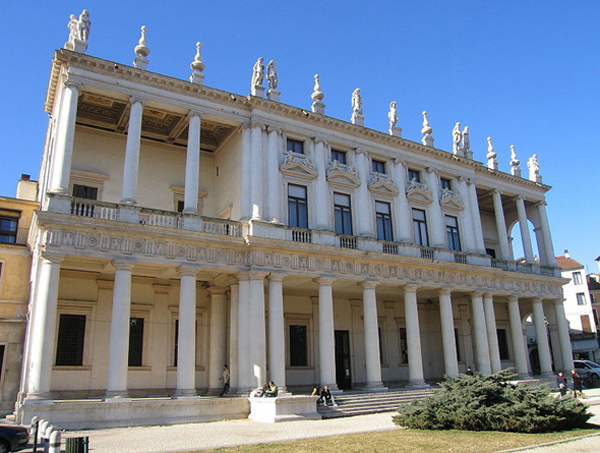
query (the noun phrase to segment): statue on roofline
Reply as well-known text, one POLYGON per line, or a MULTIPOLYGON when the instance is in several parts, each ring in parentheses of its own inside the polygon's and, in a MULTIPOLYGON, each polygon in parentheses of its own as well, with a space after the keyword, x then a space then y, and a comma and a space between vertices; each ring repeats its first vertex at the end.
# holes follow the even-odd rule
POLYGON ((252 87, 263 87, 264 71, 263 57, 259 57, 253 67, 252 87))
POLYGON ((272 60, 268 63, 267 68, 267 81, 268 79, 269 90, 276 90, 276 89, 278 85, 278 78, 277 71, 274 60, 272 60))

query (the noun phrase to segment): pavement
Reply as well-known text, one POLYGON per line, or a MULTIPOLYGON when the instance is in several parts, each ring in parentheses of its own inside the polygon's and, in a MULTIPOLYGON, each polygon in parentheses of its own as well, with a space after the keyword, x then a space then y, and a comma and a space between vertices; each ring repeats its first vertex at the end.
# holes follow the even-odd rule
MULTIPOLYGON (((357 433, 401 429, 392 423, 392 413, 383 413, 343 418, 320 420, 293 421, 270 424, 248 420, 228 420, 206 423, 197 423, 167 426, 118 428, 67 432, 62 437, 78 437, 89 436, 91 453, 150 453, 191 451, 254 444, 260 444, 357 433)), ((561 441, 550 444, 505 451, 529 453, 563 453, 600 452, 600 433, 568 442, 561 441)), ((588 389, 583 401, 590 406, 590 411, 594 414, 589 423, 600 425, 600 389, 588 389)))

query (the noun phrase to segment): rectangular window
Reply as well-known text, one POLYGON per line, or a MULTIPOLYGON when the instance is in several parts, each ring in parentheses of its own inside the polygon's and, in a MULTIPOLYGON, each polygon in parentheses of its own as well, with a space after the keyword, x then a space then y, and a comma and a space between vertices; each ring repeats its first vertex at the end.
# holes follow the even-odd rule
POLYGON ((346 152, 338 150, 332 149, 331 154, 331 160, 334 161, 338 161, 340 164, 347 165, 346 152))
POLYGON ((581 315, 581 319, 582 331, 584 332, 591 333, 592 331, 591 323, 589 315, 581 315))
POLYGON ((98 188, 96 187, 84 186, 86 185, 73 184, 73 196, 79 198, 97 200, 98 188))
POLYGON ((454 329, 455 341, 457 357, 457 361, 460 362, 461 362, 461 355, 459 341, 459 332, 457 328, 454 329))
POLYGON ((299 154, 304 154, 304 142, 288 138, 287 141, 287 150, 299 154))
POLYGON ((407 328, 399 328, 400 353, 401 361, 402 364, 407 364, 408 362, 407 336, 406 329, 407 328))
POLYGON ((307 190, 308 189, 304 186, 289 184, 288 187, 288 218, 290 226, 302 228, 308 228, 307 190))
POLYGON ((334 194, 335 229, 336 233, 350 235, 352 235, 352 225, 351 202, 350 196, 345 194, 335 193, 334 194))
POLYGON ((579 285, 583 284, 582 276, 581 272, 573 272, 573 281, 575 285, 579 285))
POLYGON ((0 216, 0 243, 11 244, 15 244, 17 235, 18 225, 18 217, 0 216))
POLYGON ((376 173, 385 174, 386 174, 385 166, 385 162, 373 159, 372 162, 372 172, 376 173))
POLYGON ((392 241, 393 239, 392 227, 391 218, 391 210, 390 203, 381 202, 375 201, 376 212, 377 234, 378 239, 383 240, 392 241))
POLYGON ((307 334, 307 325, 289 325, 289 332, 290 356, 290 366, 308 366, 307 334))
POLYGON ((177 200, 177 212, 182 213, 184 209, 185 205, 183 200, 177 200))
POLYGON ((440 185, 442 190, 447 189, 452 191, 451 180, 446 178, 441 178, 440 181, 440 185))
POLYGON ((496 254, 495 249, 490 248, 486 248, 485 250, 487 255, 494 259, 496 258, 496 254))
POLYGON ((423 210, 412 208, 413 218, 413 224, 415 239, 415 243, 422 246, 429 246, 427 230, 426 214, 423 210))
POLYGON ((584 305, 586 304, 586 300, 585 295, 584 293, 577 293, 576 296, 577 300, 577 304, 580 305, 584 305))
POLYGON ((458 221, 457 217, 445 215, 446 223, 446 228, 448 244, 448 249, 456 251, 461 251, 461 247, 459 231, 458 226, 458 221))
POLYGON ((509 353, 508 344, 507 333, 506 329, 497 329, 498 346, 499 350, 500 358, 502 360, 509 360, 509 353))
POLYGON ((416 181, 414 182, 420 183, 421 182, 420 177, 420 172, 416 170, 408 169, 408 181, 410 182, 414 180, 416 181))
POLYGON ((86 319, 86 315, 79 315, 61 314, 59 320, 59 325, 57 345, 56 360, 55 364, 58 366, 82 366, 83 362, 84 340, 86 319))
POLYGON ((128 366, 142 366, 143 360, 143 348, 144 326, 144 318, 130 318, 129 352, 128 362, 128 366))

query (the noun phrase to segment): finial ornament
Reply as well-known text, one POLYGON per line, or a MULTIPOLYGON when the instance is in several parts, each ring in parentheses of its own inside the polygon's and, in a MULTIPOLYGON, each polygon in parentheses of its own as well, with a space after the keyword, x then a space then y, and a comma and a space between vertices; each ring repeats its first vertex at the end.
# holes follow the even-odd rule
POLYGON ((264 88, 263 83, 265 72, 264 63, 263 65, 264 57, 259 57, 253 67, 253 71, 251 83, 251 94, 254 96, 263 97, 264 92, 264 88))
POLYGON ((389 122, 389 131, 390 135, 397 136, 401 136, 401 128, 396 125, 398 121, 397 108, 397 101, 391 101, 389 108, 388 116, 389 122))
POLYGON ((497 155, 494 150, 491 137, 487 137, 488 145, 488 152, 486 156, 488 160, 488 168, 492 169, 493 170, 498 170, 498 163, 496 159, 497 155))
POLYGON ((529 180, 540 183, 542 183, 542 177, 539 172, 540 168, 539 164, 537 160, 537 154, 535 154, 528 160, 527 164, 529 169, 529 180))
POLYGON ((314 74, 314 82, 315 80, 313 91, 311 97, 314 101, 311 107, 312 111, 316 113, 324 115, 325 104, 322 102, 325 96, 322 92, 321 89, 319 77, 319 74, 314 74))
POLYGON ((202 85, 204 80, 204 74, 201 72, 204 70, 205 66, 201 59, 201 42, 196 42, 196 53, 193 61, 190 65, 190 68, 194 71, 190 77, 190 81, 197 84, 202 85))
POLYGON ((456 122, 452 132, 453 136, 453 148, 452 150, 453 154, 458 155, 462 155, 461 145, 462 141, 462 137, 461 126, 460 122, 456 122))
POLYGON ((425 146, 428 146, 433 147, 434 139, 431 134, 432 134, 433 130, 431 127, 427 117, 427 113, 428 112, 424 111, 422 112, 423 118, 423 126, 421 131, 423 135, 422 142, 425 146))
POLYGON ((89 35, 91 27, 91 22, 88 10, 84 9, 78 19, 76 15, 71 14, 68 25, 69 33, 68 41, 64 46, 66 49, 81 53, 83 53, 87 50, 89 35))
POLYGON ((267 95, 268 99, 275 101, 279 101, 280 91, 277 90, 278 82, 278 75, 275 60, 271 60, 267 66, 267 76, 268 86, 267 95))
POLYGON ((146 26, 141 26, 141 36, 138 42, 138 44, 134 49, 136 56, 133 63, 134 67, 146 70, 148 63, 147 55, 148 56, 151 50, 147 47, 146 36, 146 26))
POLYGON ((351 103, 352 108, 353 112, 351 118, 351 123, 363 126, 364 124, 364 119, 362 107, 362 101, 360 93, 361 92, 360 88, 356 88, 352 94, 351 103))
POLYGON ((516 152, 515 149, 515 145, 510 145, 511 153, 511 159, 510 163, 511 167, 511 174, 515 176, 521 176, 521 170, 519 167, 520 162, 517 158, 516 152))

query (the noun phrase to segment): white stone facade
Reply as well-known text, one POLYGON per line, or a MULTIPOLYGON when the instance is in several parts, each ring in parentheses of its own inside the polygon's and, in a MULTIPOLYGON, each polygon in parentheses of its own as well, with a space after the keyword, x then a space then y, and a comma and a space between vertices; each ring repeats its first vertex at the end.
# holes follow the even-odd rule
MULTIPOLYGON (((25 422, 38 404, 78 397, 94 397, 111 404, 137 404, 136 397, 164 396, 187 400, 220 392, 223 363, 230 366, 232 392, 247 394, 269 379, 288 392, 325 385, 338 390, 364 388, 381 392, 392 386, 420 386, 464 371, 469 364, 484 374, 513 366, 523 378, 530 374, 522 321, 531 314, 550 323, 553 349, 544 348, 541 374, 573 367, 562 298, 562 279, 555 263, 545 205, 545 185, 482 166, 480 162, 408 140, 396 135, 292 107, 254 93, 247 97, 61 49, 55 55, 45 108, 52 117, 40 175, 41 208, 34 220, 33 295, 18 413, 25 422), (524 235, 526 264, 516 264, 509 246, 508 231, 517 221, 534 223, 541 264, 534 262, 530 235, 524 235), (61 337, 74 336, 79 347, 66 347, 61 337)), ((90 409, 98 421, 111 413, 99 402, 90 409)))

